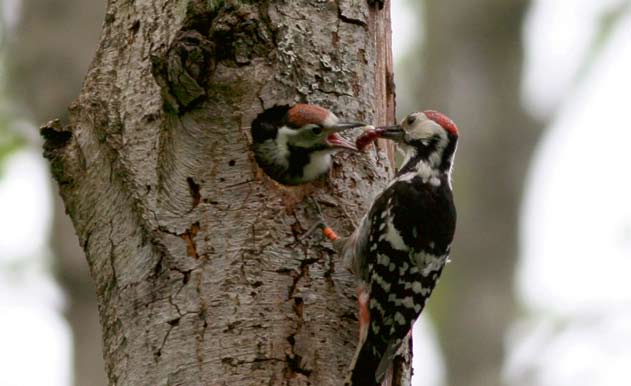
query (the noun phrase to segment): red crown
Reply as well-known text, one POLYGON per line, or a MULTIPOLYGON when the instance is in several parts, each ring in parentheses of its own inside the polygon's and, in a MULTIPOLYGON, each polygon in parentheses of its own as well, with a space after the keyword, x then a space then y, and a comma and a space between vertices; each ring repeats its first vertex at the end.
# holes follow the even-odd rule
POLYGON ((449 118, 443 114, 437 111, 432 110, 428 110, 423 112, 427 117, 437 123, 446 130, 453 135, 458 136, 458 129, 454 122, 449 118))
POLYGON ((311 123, 319 124, 323 123, 330 113, 330 111, 317 105, 307 104, 298 104, 289 109, 287 114, 289 123, 297 127, 301 127, 311 123))

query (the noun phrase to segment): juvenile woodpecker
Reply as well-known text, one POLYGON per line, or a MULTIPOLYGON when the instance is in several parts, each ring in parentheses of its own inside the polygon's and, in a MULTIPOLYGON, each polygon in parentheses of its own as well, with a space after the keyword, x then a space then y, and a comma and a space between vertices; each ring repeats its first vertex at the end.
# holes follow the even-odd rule
POLYGON ((373 140, 379 137, 396 141, 405 154, 405 159, 395 177, 372 203, 368 212, 350 237, 342 240, 322 222, 323 233, 330 239, 361 282, 359 299, 360 313, 360 341, 346 385, 359 386, 380 386, 396 353, 415 321, 422 311, 437 281, 448 258, 456 224, 456 212, 452 197, 451 173, 458 137, 458 128, 448 117, 434 111, 412 113, 398 125, 368 131, 357 139, 358 144, 368 137, 373 140))
POLYGON ((275 106, 258 115, 252 124, 253 149, 257 162, 265 172, 277 181, 287 185, 295 185, 316 179, 328 171, 332 162, 331 155, 343 149, 357 150, 354 144, 343 138, 338 133, 355 127, 366 126, 360 122, 343 122, 330 111, 320 106, 309 104, 297 104, 292 107, 286 106, 275 106))

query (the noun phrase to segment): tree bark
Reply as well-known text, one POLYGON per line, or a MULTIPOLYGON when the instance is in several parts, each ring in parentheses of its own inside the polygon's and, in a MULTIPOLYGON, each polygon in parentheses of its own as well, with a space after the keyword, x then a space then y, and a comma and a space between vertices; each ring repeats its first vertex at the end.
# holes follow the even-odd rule
POLYGON ((391 173, 390 161, 383 152, 338 156, 329 179, 293 188, 278 185, 259 171, 250 150, 249 124, 259 112, 276 104, 307 102, 327 106, 341 116, 380 124, 393 122, 394 111, 388 3, 382 12, 368 6, 364 0, 315 1, 282 1, 138 0, 131 2, 109 1, 101 41, 78 100, 71 106, 68 125, 52 122, 41 129, 46 140, 45 153, 88 260, 97 291, 109 384, 119 385, 341 385, 356 345, 355 281, 326 242, 317 237, 300 238, 315 219, 304 198, 311 194, 325 205, 325 215, 342 234, 350 232, 370 201, 385 185, 391 173))

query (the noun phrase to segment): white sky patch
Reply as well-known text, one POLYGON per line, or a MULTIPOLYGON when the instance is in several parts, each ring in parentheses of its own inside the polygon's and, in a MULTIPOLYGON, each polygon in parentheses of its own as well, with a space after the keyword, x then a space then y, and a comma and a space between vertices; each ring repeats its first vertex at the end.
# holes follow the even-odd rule
POLYGON ((411 96, 415 94, 414 87, 422 80, 423 64, 423 59, 415 52, 424 41, 425 35, 425 23, 423 19, 423 3, 416 0, 397 0, 391 2, 392 20, 392 40, 394 65, 395 69, 394 74, 397 96, 397 117, 401 118, 409 113, 408 109, 418 109, 416 102, 412 102, 411 96), (404 59, 409 62, 405 72, 401 70, 404 59), (411 58, 410 55, 418 55, 411 58))
POLYGON ((396 0, 391 2, 392 38, 392 44, 394 59, 395 63, 399 59, 408 54, 414 49, 417 43, 423 41, 424 35, 423 23, 421 21, 421 17, 417 8, 420 6, 409 1, 396 0))
POLYGON ((623 301, 631 303, 631 199, 631 150, 631 125, 626 114, 631 104, 631 42, 630 35, 631 15, 628 14, 619 24, 597 63, 572 100, 564 107, 544 138, 535 156, 535 161, 528 180, 522 216, 522 257, 518 277, 519 289, 530 307, 557 309, 561 307, 569 311, 586 307, 603 307, 623 301))
POLYGON ((52 201, 47 168, 40 154, 32 150, 25 150, 14 154, 5 160, 3 164, 2 176, 0 176, 0 264, 16 261, 28 256, 32 256, 43 249, 47 245, 52 213, 52 201))
POLYGON ((63 299, 60 291, 47 272, 36 272, 32 270, 19 273, 0 270, 0 343, 0 367, 2 374, 2 386, 68 386, 72 383, 71 348, 71 333, 67 323, 59 311, 63 299))
MULTIPOLYGON (((625 14, 614 27, 611 35, 589 71, 573 89, 540 144, 528 179, 521 219, 521 254, 517 272, 518 294, 528 313, 514 327, 508 337, 508 355, 504 377, 511 386, 617 386, 631 384, 631 279, 631 173, 631 127, 627 115, 631 99, 631 13, 627 7, 625 14)), ((575 9, 586 1, 564 7, 570 19, 575 16, 575 9)), ((546 84, 544 75, 538 87, 554 93, 555 84, 546 84)), ((541 31, 538 40, 546 40, 555 31, 541 31)), ((590 4, 593 13, 599 12, 599 8, 590 4)))
POLYGON ((32 385, 69 386, 72 382, 71 349, 71 332, 61 313, 63 306, 63 295, 47 268, 49 227, 52 220, 52 203, 47 166, 38 151, 22 150, 4 160, 2 174, 0 178, 0 316, 0 360, 1 384, 9 386, 28 386, 32 385))
POLYGON ((548 117, 570 93, 590 55, 593 42, 603 16, 629 0, 534 0, 524 26, 524 35, 526 50, 523 83, 523 98, 528 109, 535 116, 548 117))
POLYGON ((626 309, 605 318, 600 317, 569 320, 561 323, 550 318, 534 318, 528 321, 523 321, 514 328, 507 342, 512 348, 509 362, 505 370, 509 377, 511 386, 620 386, 629 384, 631 380, 631 352, 628 348, 628 342, 631 342, 631 312, 626 309), (533 357, 539 364, 533 372, 533 357))
POLYGON ((413 327, 413 362, 414 374, 412 378, 412 386, 440 386, 445 385, 446 379, 446 372, 443 360, 443 355, 436 337, 436 333, 432 325, 426 310, 415 323, 413 327))
MULTIPOLYGON (((21 5, 21 0, 2 0, 0 3, 0 18, 1 16, 0 24, 4 24, 4 28, 13 29, 17 23, 19 16, 21 5)), ((0 28, 0 38, 2 37, 1 33, 2 33, 0 28)))

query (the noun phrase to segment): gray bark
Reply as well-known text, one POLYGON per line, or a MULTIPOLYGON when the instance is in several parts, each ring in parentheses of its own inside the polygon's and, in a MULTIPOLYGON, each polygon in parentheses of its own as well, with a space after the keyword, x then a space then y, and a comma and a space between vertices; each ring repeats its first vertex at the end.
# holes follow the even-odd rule
POLYGON ((71 106, 69 123, 52 122, 42 128, 46 154, 86 255, 96 287, 109 383, 119 385, 340 385, 354 352, 357 334, 354 281, 325 241, 315 238, 304 240, 299 237, 314 219, 304 198, 312 194, 325 204, 325 215, 342 234, 349 233, 371 198, 382 189, 391 172, 389 159, 381 152, 370 152, 359 157, 339 156, 328 180, 293 188, 277 185, 258 170, 249 149, 249 124, 260 111, 275 104, 302 102, 318 103, 345 117, 379 123, 392 122, 394 112, 388 12, 369 8, 364 0, 331 2, 309 1, 284 2, 139 0, 129 3, 111 0, 108 5, 101 41, 78 100, 71 106))

